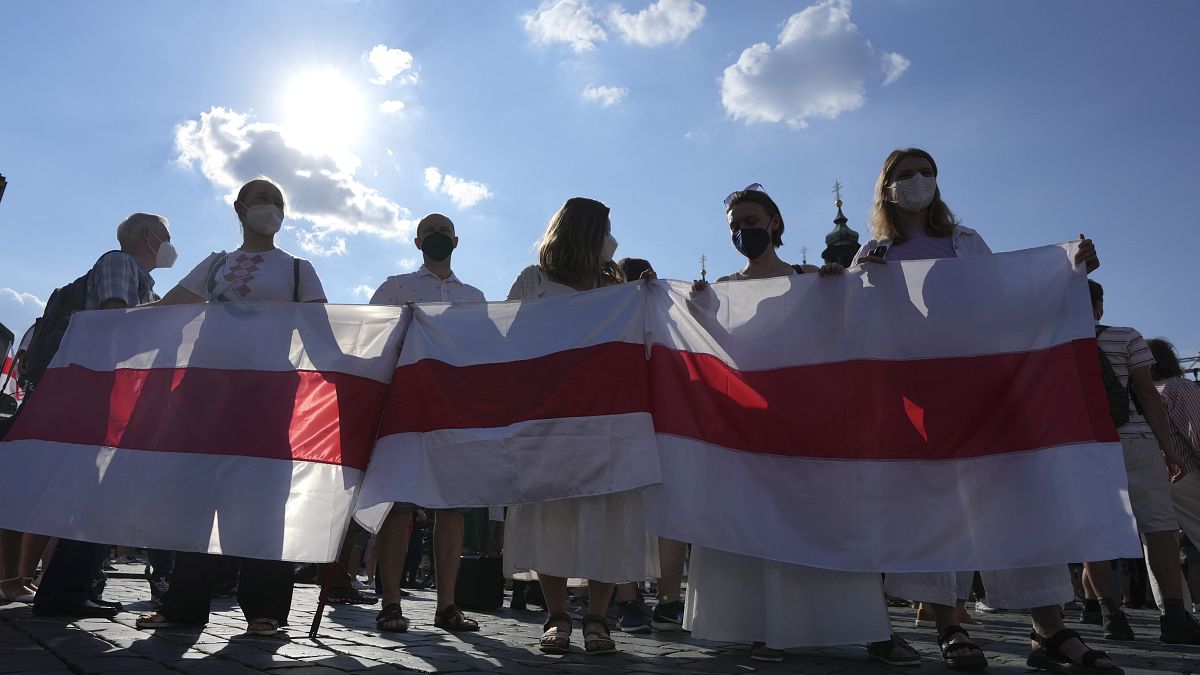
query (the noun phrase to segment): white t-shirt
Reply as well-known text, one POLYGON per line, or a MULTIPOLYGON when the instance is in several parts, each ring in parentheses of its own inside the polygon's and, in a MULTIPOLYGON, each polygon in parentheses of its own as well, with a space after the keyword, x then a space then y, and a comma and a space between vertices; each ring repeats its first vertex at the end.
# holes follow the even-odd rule
POLYGON ((262 252, 228 251, 224 263, 214 276, 215 284, 211 293, 208 288, 211 268, 222 252, 214 252, 208 256, 179 282, 180 286, 192 293, 211 301, 223 296, 225 301, 292 301, 297 299, 301 302, 326 301, 321 283, 311 262, 299 258, 299 289, 295 294, 294 256, 279 248, 262 252))
POLYGON ((485 302, 485 295, 478 289, 462 282, 453 272, 444 281, 423 265, 416 272, 388 277, 371 298, 370 304, 379 305, 400 305, 410 302, 448 302, 452 303, 471 302, 485 302))

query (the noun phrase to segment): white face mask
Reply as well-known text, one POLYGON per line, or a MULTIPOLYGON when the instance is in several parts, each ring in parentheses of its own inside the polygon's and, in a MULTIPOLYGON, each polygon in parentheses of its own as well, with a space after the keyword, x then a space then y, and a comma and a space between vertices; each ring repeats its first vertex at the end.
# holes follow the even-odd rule
POLYGON ((284 217, 282 210, 273 204, 261 204, 246 208, 244 219, 245 225, 255 232, 262 235, 273 235, 280 230, 284 217))
POLYGON ((151 233, 151 235, 160 240, 160 245, 156 253, 155 268, 168 268, 172 267, 177 258, 177 252, 172 243, 162 239, 151 233))
POLYGON ((600 254, 600 260, 603 264, 612 261, 618 246, 617 240, 610 233, 606 235, 600 254))
POLYGON ((893 200, 900 208, 910 212, 918 212, 930 205, 936 192, 936 177, 917 174, 907 179, 894 182, 892 186, 894 194, 893 200))

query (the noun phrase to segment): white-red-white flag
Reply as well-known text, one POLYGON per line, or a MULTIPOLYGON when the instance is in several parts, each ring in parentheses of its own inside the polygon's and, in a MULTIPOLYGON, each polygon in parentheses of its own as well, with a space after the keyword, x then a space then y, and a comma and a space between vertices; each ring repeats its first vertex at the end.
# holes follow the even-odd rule
POLYGON ((401 307, 354 307, 301 303, 233 303, 81 312, 74 316, 59 351, 0 449, 0 462, 20 469, 21 480, 9 480, 0 492, 0 527, 104 543, 229 554, 256 558, 319 562, 335 560, 366 465, 399 350, 401 307))
POLYGON ((437 508, 521 503, 614 493, 656 483, 661 479, 649 405, 650 398, 644 338, 645 292, 641 284, 627 284, 590 292, 522 302, 414 305, 371 463, 360 498, 361 521, 373 528, 378 521, 376 505, 403 500, 437 508))
POLYGON ((937 571, 1012 568, 1139 556, 1140 550, 1128 501, 1123 459, 1102 386, 1085 274, 1072 266, 1073 244, 979 257, 861 266, 835 277, 803 276, 717 284, 698 296, 680 282, 654 283, 649 307, 652 404, 664 482, 644 491, 651 530, 677 539, 759 557, 849 571, 937 571))

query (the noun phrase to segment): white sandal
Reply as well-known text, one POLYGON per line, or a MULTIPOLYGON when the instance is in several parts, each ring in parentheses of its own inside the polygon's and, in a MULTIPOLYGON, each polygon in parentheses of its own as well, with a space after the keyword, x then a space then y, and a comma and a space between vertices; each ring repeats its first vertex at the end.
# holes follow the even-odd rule
POLYGON ((0 601, 4 601, 25 603, 29 604, 34 602, 35 596, 35 590, 25 585, 22 577, 11 578, 0 580, 0 601), (9 595, 3 591, 3 587, 14 582, 19 582, 22 593, 15 595, 9 595))

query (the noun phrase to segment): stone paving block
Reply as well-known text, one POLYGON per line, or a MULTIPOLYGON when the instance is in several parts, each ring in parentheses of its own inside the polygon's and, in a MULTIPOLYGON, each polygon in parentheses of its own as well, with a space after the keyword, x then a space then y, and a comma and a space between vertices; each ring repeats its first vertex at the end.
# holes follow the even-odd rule
POLYGON ((154 662, 146 659, 127 656, 119 656, 84 657, 70 660, 68 664, 73 670, 87 675, 109 673, 123 673, 131 671, 158 670, 166 670, 154 662))
POLYGON ((211 658, 206 659, 184 660, 161 664, 177 672, 182 672, 191 675, 248 675, 254 673, 262 673, 262 670, 249 668, 233 661, 211 658))
POLYGON ((0 655, 0 673, 4 674, 17 673, 37 673, 54 670, 65 669, 66 665, 59 659, 52 654, 45 652, 24 654, 8 654, 0 655))

